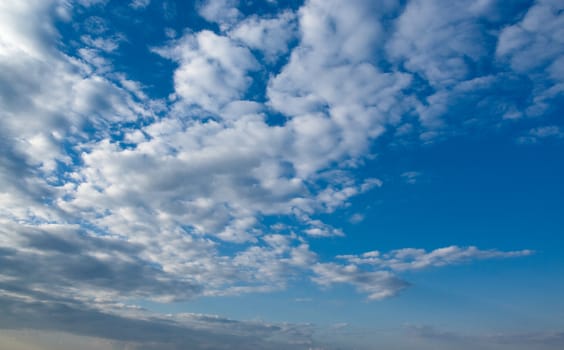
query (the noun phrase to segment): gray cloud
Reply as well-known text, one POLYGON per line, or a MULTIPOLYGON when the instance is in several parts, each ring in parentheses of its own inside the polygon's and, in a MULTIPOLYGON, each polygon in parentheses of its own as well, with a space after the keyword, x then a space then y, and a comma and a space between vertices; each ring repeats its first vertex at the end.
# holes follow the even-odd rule
POLYGON ((0 295, 0 311, 3 315, 0 319, 0 329, 13 329, 30 328, 38 330, 66 332, 72 334, 107 339, 134 349, 185 349, 187 345, 192 349, 248 349, 254 347, 265 349, 308 349, 314 344, 308 326, 243 322, 202 315, 184 315, 182 319, 151 317, 131 317, 101 312, 82 304, 55 301, 39 302, 19 301, 0 295))

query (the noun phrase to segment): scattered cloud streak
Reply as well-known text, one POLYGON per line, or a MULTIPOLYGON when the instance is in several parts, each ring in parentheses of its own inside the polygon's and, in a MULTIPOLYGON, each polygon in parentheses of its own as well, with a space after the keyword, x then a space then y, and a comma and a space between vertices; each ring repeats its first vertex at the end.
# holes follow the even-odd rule
POLYGON ((527 349, 531 347, 545 349, 557 349, 564 344, 564 334, 561 332, 517 332, 513 333, 501 332, 493 334, 470 334, 445 330, 427 325, 409 325, 404 328, 408 334, 415 337, 440 344, 441 348, 455 345, 465 349, 470 349, 478 346, 503 349, 509 349, 513 348, 522 349, 527 349))
POLYGON ((496 250, 481 250, 475 247, 468 247, 464 248, 456 246, 451 246, 433 250, 428 252, 423 249, 407 248, 392 251, 384 254, 377 251, 366 252, 361 255, 341 255, 336 257, 352 263, 362 265, 371 265, 394 271, 398 271, 415 270, 432 267, 438 267, 463 263, 475 260, 502 258, 508 258, 528 256, 534 253, 530 250, 512 251, 507 252, 496 250))

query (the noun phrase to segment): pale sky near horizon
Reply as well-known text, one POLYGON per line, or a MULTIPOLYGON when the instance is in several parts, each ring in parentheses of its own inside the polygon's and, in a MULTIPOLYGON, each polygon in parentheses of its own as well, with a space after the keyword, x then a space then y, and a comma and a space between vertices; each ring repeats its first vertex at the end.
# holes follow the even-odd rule
POLYGON ((250 349, 325 350, 377 349, 552 350, 564 348, 564 41, 564 2, 553 0, 197 0, 1 0, 0 13, 0 350, 103 349, 153 350, 250 349))

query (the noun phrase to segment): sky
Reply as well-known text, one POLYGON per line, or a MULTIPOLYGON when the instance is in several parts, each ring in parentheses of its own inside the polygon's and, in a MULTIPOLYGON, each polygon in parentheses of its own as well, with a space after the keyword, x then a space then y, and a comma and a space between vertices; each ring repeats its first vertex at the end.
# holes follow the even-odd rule
POLYGON ((564 348, 564 54, 564 2, 555 0, 288 0, 2 0, 0 8, 0 350, 90 349, 121 350, 285 349, 290 350, 447 350, 554 350, 564 348))

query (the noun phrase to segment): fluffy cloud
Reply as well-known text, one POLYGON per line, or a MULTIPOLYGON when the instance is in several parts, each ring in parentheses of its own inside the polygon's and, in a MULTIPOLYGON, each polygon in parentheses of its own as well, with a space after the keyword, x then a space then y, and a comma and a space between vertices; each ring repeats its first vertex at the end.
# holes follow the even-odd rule
POLYGON ((237 22, 243 14, 238 10, 239 0, 205 0, 199 8, 199 14, 207 20, 218 24, 222 30, 226 30, 237 22))
POLYGON ((562 95, 564 88, 564 42, 561 37, 564 33, 564 16, 561 12, 564 8, 562 4, 558 2, 548 0, 546 1, 539 1, 530 8, 520 22, 507 27, 500 33, 496 50, 496 54, 500 60, 508 61, 512 69, 517 73, 526 75, 534 83, 534 94, 533 101, 525 113, 535 116, 542 115, 550 106, 550 102, 562 95))
POLYGON ((250 48, 261 51, 269 62, 276 61, 279 57, 287 52, 290 41, 295 38, 296 32, 295 14, 288 11, 282 13, 276 17, 270 18, 251 17, 246 19, 237 25, 229 34, 231 37, 242 41, 250 48))
MULTIPOLYGON (((409 131, 415 114, 425 129, 449 123, 444 109, 456 103, 460 109, 484 100, 472 94, 498 88, 508 81, 498 73, 484 76, 471 71, 493 52, 496 40, 481 27, 486 12, 483 1, 456 3, 411 1, 404 8, 394 1, 308 1, 296 12, 288 10, 269 16, 245 16, 234 1, 203 1, 198 12, 208 21, 219 24, 220 30, 187 31, 180 37, 151 49, 174 63, 172 95, 166 100, 152 99, 141 84, 116 69, 109 54, 119 54, 124 37, 111 35, 104 19, 89 17, 75 43, 78 49, 64 48, 55 21, 68 21, 76 13, 66 1, 3 1, 0 5, 0 157, 0 287, 5 314, 14 322, 48 329, 45 315, 50 304, 56 315, 72 307, 56 328, 96 336, 89 323, 72 326, 71 317, 102 319, 116 325, 155 326, 142 316, 124 319, 129 310, 109 316, 110 308, 136 298, 164 301, 279 290, 303 276, 323 287, 347 283, 374 300, 394 296, 410 284, 398 275, 403 271, 449 265, 473 260, 530 255, 529 251, 508 252, 451 246, 430 252, 413 248, 338 257, 346 264, 318 256, 309 240, 326 237, 341 238, 347 234, 318 218, 348 206, 354 197, 384 185, 378 178, 359 178, 352 173, 366 159, 374 141, 390 129, 409 131), (41 316, 35 322, 16 310, 34 310, 41 316), (421 90, 407 91, 418 84, 427 86, 421 90), (392 34, 382 23, 394 23, 392 34), (281 122, 272 122, 272 115, 281 115, 281 122), (453 17, 435 15, 448 11, 453 17), (284 222, 270 225, 266 219, 284 222)), ((517 76, 540 70, 551 82, 559 79, 560 50, 555 48, 535 66, 524 64, 538 50, 536 36, 547 34, 532 19, 544 18, 553 28, 559 28, 560 14, 549 2, 541 2, 530 9, 522 22, 503 29, 497 45, 497 59, 509 61, 517 76)), ((242 330, 222 338, 225 342, 245 340, 240 347, 277 348, 247 335, 253 332, 268 337, 291 331, 279 325, 257 327, 190 315, 183 321, 158 320, 155 325, 173 333, 182 342, 181 332, 224 323, 242 330)), ((561 135, 560 126, 532 128, 528 135, 537 138, 561 135)), ((130 1, 133 8, 146 7, 150 1, 130 1)), ((83 6, 102 5, 104 1, 80 1, 83 6)), ((556 46, 559 36, 550 34, 550 46, 556 46)), ((402 176, 411 182, 418 174, 407 172, 402 176)), ((543 91, 557 93, 557 84, 543 91)), ((297 349, 310 347, 306 340, 297 349)))
POLYGON ((482 57, 486 55, 488 48, 483 45, 488 39, 477 20, 488 9, 480 5, 481 1, 444 1, 440 0, 424 1, 415 0, 408 3, 406 8, 398 19, 396 24, 397 28, 387 47, 390 57, 402 64, 406 70, 419 74, 433 87, 451 86, 459 81, 464 80, 469 76, 470 62, 479 62, 482 57))
POLYGON ((387 271, 365 271, 360 269, 355 265, 347 265, 345 266, 332 263, 316 264, 313 269, 316 274, 313 281, 323 286, 328 286, 341 283, 347 284, 351 284, 357 288, 360 292, 367 293, 370 300, 378 300, 394 296, 409 285, 407 282, 403 281, 387 271))
POLYGON ((24 220, 35 217, 47 220, 55 220, 56 211, 43 205, 55 198, 58 188, 52 184, 61 182, 59 168, 72 165, 77 149, 64 144, 73 142, 78 149, 80 141, 87 141, 89 137, 107 137, 108 131, 103 129, 109 123, 134 120, 151 113, 133 100, 131 94, 105 77, 93 74, 93 68, 77 58, 68 56, 55 49, 57 35, 51 16, 64 19, 68 14, 64 2, 53 1, 31 2, 3 2, 1 6, 1 26, 0 46, 2 50, 0 57, 0 100, 4 107, 0 113, 0 121, 6 153, 1 165, 7 169, 2 176, 3 185, 4 212, 14 218, 24 220), (98 135, 88 135, 86 129, 98 128, 98 135), (36 24, 27 26, 30 20, 36 24))
POLYGON ((378 60, 377 45, 383 41, 381 24, 368 14, 384 14, 391 5, 387 3, 378 6, 366 1, 356 1, 345 4, 337 1, 309 1, 299 10, 300 44, 292 51, 289 61, 279 74, 269 81, 268 90, 269 104, 275 109, 291 117, 288 125, 294 128, 302 144, 301 163, 309 165, 297 171, 311 173, 315 167, 325 167, 331 162, 339 162, 345 157, 357 158, 366 152, 370 141, 382 134, 387 124, 397 122, 404 107, 399 101, 403 96, 401 92, 411 81, 410 76, 402 73, 382 71, 376 64, 378 60))
POLYGON ((219 109, 228 103, 242 98, 251 81, 247 73, 258 68, 258 63, 246 47, 240 46, 226 37, 218 35, 210 31, 203 31, 193 35, 189 34, 180 39, 169 48, 156 49, 157 53, 180 62, 180 67, 174 72, 175 92, 188 104, 197 104, 210 111, 217 113, 219 109))

